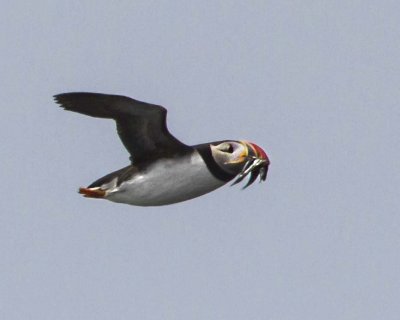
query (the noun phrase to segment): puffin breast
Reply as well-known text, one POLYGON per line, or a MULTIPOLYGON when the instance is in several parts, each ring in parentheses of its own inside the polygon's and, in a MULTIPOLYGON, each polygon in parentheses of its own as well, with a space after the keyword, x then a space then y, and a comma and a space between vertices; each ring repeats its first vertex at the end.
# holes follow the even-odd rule
POLYGON ((227 183, 214 177, 207 167, 203 159, 195 149, 194 152, 179 158, 160 159, 146 167, 143 171, 139 171, 128 180, 124 181, 117 187, 108 191, 106 198, 111 201, 125 203, 142 206, 155 206, 175 203, 191 199, 202 195, 212 191, 227 183))

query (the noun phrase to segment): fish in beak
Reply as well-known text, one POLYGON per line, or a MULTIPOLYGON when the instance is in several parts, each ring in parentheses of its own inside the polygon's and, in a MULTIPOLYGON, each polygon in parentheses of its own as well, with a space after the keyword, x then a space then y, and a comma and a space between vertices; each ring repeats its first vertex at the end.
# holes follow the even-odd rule
POLYGON ((253 184, 258 177, 260 177, 260 182, 266 180, 268 169, 270 162, 268 157, 264 150, 256 144, 246 141, 240 141, 245 147, 245 152, 243 152, 242 156, 245 163, 241 171, 238 175, 236 179, 231 185, 234 185, 240 182, 247 176, 250 174, 250 178, 246 184, 243 188, 244 189, 253 184))

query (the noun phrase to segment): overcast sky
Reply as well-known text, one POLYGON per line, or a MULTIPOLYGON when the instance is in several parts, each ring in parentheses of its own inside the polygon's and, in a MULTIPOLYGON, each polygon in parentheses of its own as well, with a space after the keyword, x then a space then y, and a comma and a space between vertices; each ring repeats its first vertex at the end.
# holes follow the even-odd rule
POLYGON ((1 39, 0 80, 1 106, 0 129, 1 148, 0 257, 0 318, 53 320, 90 319, 275 320, 400 319, 400 260, 400 106, 400 1, 383 1, 43 1, 4 1, 0 14, 1 39), (66 112, 53 103, 51 95, 72 91, 88 91, 122 94, 167 107, 169 130, 182 141, 193 144, 223 139, 248 139, 265 148, 272 162, 266 183, 254 185, 242 192, 239 186, 223 188, 205 196, 183 203, 164 207, 144 208, 82 198, 76 190, 109 172, 129 164, 128 155, 117 137, 114 122, 66 112))

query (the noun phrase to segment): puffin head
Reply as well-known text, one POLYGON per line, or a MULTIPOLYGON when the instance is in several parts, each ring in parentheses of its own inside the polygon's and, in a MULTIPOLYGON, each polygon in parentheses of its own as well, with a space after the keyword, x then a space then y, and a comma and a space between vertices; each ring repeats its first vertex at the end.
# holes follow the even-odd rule
POLYGON ((231 141, 223 141, 210 144, 212 156, 216 163, 225 171, 238 177, 233 184, 235 184, 243 180, 246 176, 250 174, 249 182, 243 187, 245 188, 252 184, 257 178, 259 176, 261 181, 266 180, 267 173, 270 162, 268 157, 264 150, 256 144, 246 141, 231 141))

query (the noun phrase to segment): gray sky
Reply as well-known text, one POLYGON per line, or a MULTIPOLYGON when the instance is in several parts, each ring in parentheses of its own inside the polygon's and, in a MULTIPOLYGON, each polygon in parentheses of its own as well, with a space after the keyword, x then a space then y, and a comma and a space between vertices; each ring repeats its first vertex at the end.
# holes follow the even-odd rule
POLYGON ((400 196, 399 152, 400 8, 399 1, 113 1, 11 1, 3 3, 0 15, 1 76, 0 83, 2 114, 0 118, 1 155, 0 250, 0 319, 183 319, 270 319, 274 320, 315 319, 398 319, 400 312, 400 196), (52 101, 52 94, 70 91, 89 91, 123 94, 169 108, 169 130, 189 145, 227 138, 251 140, 264 147, 272 161, 267 183, 255 185, 245 191, 229 186, 195 200, 167 207, 143 208, 85 199, 76 194, 77 188, 127 164, 128 155, 117 137, 113 122, 61 111, 52 101))

